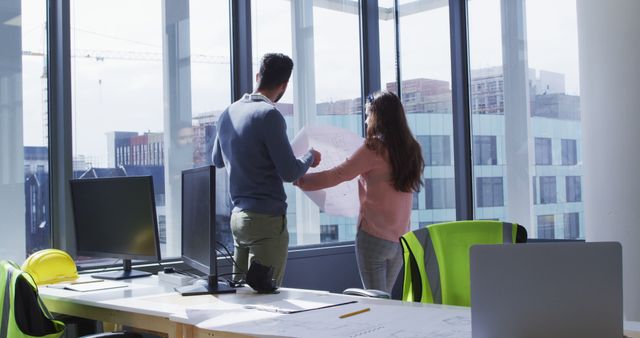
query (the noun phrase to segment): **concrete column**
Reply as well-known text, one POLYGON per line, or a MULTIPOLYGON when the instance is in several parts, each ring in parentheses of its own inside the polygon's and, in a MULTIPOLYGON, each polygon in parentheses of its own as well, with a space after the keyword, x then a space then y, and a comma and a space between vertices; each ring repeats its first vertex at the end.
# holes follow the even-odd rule
MULTIPOLYGON (((6 235, 0 237, 0 258, 12 260, 21 264, 25 257, 25 213, 24 168, 22 87, 22 30, 19 24, 12 25, 6 24, 0 24, 0 40, 4 46, 0 49, 0 216, 0 232, 6 235)), ((21 2, 17 0, 12 0, 0 6, 0 17, 10 19, 19 18, 21 14, 21 2)))
MULTIPOLYGON (((316 114, 314 44, 313 7, 313 1, 291 1, 292 24, 293 58, 295 63, 292 77, 293 81, 294 117, 294 135, 305 125, 314 125, 316 114)), ((298 189, 296 189, 296 215, 297 245, 316 244, 320 242, 319 208, 298 189)))
POLYGON ((531 138, 530 117, 528 67, 526 33, 526 12, 524 0, 501 0, 501 7, 502 45, 504 85, 505 145, 506 179, 506 194, 505 198, 507 211, 506 220, 516 222, 526 227, 530 235, 535 234, 535 223, 532 216, 532 205, 531 178, 532 163, 530 147, 531 138))
POLYGON ((180 256, 181 234, 181 170, 193 167, 193 136, 191 102, 189 7, 188 2, 164 0, 162 5, 163 23, 163 70, 164 114, 164 155, 166 228, 167 242, 165 257, 171 257, 180 256))
POLYGON ((637 63, 640 58, 640 21, 636 18, 640 10, 640 0, 579 0, 577 4, 580 74, 581 106, 583 133, 584 202, 586 234, 586 241, 619 241, 623 246, 624 311, 626 320, 640 320, 640 214, 640 181, 638 168, 640 164, 640 133, 638 129, 640 125, 640 68, 637 63))

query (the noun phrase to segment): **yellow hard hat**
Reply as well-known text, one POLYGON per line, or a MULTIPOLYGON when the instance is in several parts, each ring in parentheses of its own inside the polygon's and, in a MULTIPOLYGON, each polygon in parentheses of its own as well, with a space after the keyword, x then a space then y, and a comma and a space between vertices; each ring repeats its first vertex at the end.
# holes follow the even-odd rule
POLYGON ((21 269, 31 275, 34 279, 37 285, 42 285, 74 280, 78 278, 77 268, 74 261, 69 254, 64 251, 56 249, 44 249, 31 254, 22 265, 21 269))

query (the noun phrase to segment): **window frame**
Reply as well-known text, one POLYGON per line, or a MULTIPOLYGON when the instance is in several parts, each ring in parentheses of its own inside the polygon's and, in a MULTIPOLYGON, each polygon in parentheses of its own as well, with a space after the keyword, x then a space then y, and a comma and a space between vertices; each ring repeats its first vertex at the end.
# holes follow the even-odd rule
MULTIPOLYGON (((49 36, 49 49, 48 68, 50 73, 49 82, 49 104, 50 118, 49 126, 51 162, 50 169, 51 220, 54 246, 74 252, 72 227, 62 225, 71 223, 70 194, 65 184, 72 174, 71 136, 64 134, 71 129, 71 94, 69 24, 69 3, 61 0, 48 0, 49 36)), ((470 118, 470 89, 469 66, 467 1, 449 0, 452 87, 453 135, 451 141, 453 145, 453 163, 454 169, 456 220, 474 219, 473 163, 470 118)), ((250 0, 230 0, 231 49, 232 71, 231 83, 233 100, 237 99, 245 92, 252 90, 253 84, 253 74, 251 74, 251 15, 250 0)), ((378 9, 378 0, 366 1, 358 1, 360 23, 362 100, 370 92, 380 89, 378 9)), ((398 71, 396 81, 401 84, 400 72, 398 71)), ((396 62, 399 68, 401 59, 397 58, 396 62)), ((498 88, 502 87, 503 83, 497 83, 498 88)), ((394 14, 397 14, 397 0, 394 14)), ((161 156, 163 149, 158 149, 161 156)), ((364 117, 362 123, 364 129, 364 117)))

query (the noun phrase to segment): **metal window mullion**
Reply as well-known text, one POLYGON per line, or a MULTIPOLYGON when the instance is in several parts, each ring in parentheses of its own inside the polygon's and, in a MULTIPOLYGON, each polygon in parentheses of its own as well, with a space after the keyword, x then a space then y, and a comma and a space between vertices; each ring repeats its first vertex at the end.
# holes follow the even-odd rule
POLYGON ((359 0, 360 40, 361 87, 362 121, 361 125, 364 136, 365 134, 365 115, 364 113, 366 96, 381 89, 380 60, 379 25, 379 9, 378 0, 359 0))
POLYGON ((399 0, 394 0, 394 25, 395 47, 395 60, 396 72, 397 94, 402 100, 402 90, 401 85, 402 87, 401 65, 400 46, 400 26, 399 17, 400 19, 399 10, 399 0))
POLYGON ((474 218, 472 182, 471 135, 469 76, 469 59, 467 17, 467 0, 449 0, 451 58, 452 84, 453 141, 454 145, 454 158, 456 213, 456 220, 468 220, 474 218))
POLYGON ((231 73, 231 95, 232 102, 240 99, 244 93, 249 93, 253 91, 253 74, 252 54, 251 15, 251 0, 229 0, 230 18, 230 55, 231 65, 230 69, 231 73))
POLYGON ((48 51, 47 55, 48 99, 49 167, 50 183, 50 213, 49 218, 53 247, 62 249, 75 255, 75 245, 70 193, 68 182, 73 177, 72 156, 72 120, 70 42, 70 5, 68 0, 50 0, 48 4, 47 17, 47 39, 48 51))

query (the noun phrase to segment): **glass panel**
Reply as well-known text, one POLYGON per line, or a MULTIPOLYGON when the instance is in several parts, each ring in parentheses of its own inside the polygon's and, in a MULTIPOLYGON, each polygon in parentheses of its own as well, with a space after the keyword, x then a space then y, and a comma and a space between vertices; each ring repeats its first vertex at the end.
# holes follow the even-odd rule
POLYGON ((556 180, 556 176, 542 176, 538 179, 540 179, 540 189, 541 193, 540 202, 542 204, 553 204, 557 202, 556 180))
POLYGON ((555 234, 554 215, 540 215, 536 217, 538 221, 537 227, 538 225, 537 237, 543 239, 555 239, 555 234))
POLYGON ((581 193, 581 176, 566 176, 566 202, 582 202, 581 193))
MULTIPOLYGON (((563 235, 562 222, 564 213, 576 213, 583 218, 583 206, 576 187, 582 174, 581 149, 580 97, 578 60, 576 6, 576 0, 538 0, 534 1, 476 0, 468 2, 468 10, 470 57, 472 128, 475 190, 479 191, 485 182, 481 177, 503 177, 504 206, 488 208, 477 199, 475 218, 495 218, 520 223, 526 227, 531 237, 554 238, 554 234, 563 235), (495 157, 486 155, 489 141, 478 138, 491 137, 495 139, 495 157)), ((584 236, 584 232, 576 231, 571 235, 584 236)), ((475 193, 476 199, 486 195, 475 193)))
POLYGON ((0 35, 2 39, 2 50, 0 54, 0 167, 0 213, 2 217, 0 232, 11 235, 0 238, 0 257, 21 263, 26 256, 38 250, 51 247, 51 229, 49 219, 49 169, 48 146, 48 90, 46 61, 47 53, 46 20, 46 2, 9 0, 0 5, 0 35))
MULTIPOLYGON (((289 55, 294 60, 294 69, 286 92, 276 106, 284 116, 287 124, 287 133, 291 141, 301 128, 307 125, 331 125, 347 129, 362 136, 359 34, 358 1, 342 0, 327 2, 315 1, 255 0, 251 2, 252 14, 252 30, 254 66, 253 73, 257 73, 260 59, 267 52, 277 52, 289 55)), ((331 229, 330 225, 337 226, 338 241, 355 240, 356 218, 336 216, 322 212, 302 193, 290 184, 285 184, 288 205, 287 220, 290 237, 290 246, 316 244, 326 241, 333 241, 332 237, 323 236, 323 229, 331 229)))
POLYGON ((580 230, 579 213, 575 212, 571 213, 564 213, 564 229, 565 239, 575 239, 580 238, 580 230))
POLYGON ((426 167, 427 166, 451 166, 451 160, 452 152, 450 140, 450 135, 418 135, 417 139, 421 146, 426 167))
MULTIPOLYGON (((452 140, 453 130, 452 112, 449 18, 449 10, 447 2, 424 0, 402 0, 398 2, 400 34, 401 94, 409 125, 422 147, 426 167, 424 172, 425 187, 419 194, 419 199, 426 202, 419 204, 419 209, 412 211, 412 230, 430 222, 441 222, 455 219, 455 206, 454 167, 452 140)), ((394 81, 386 84, 388 90, 396 91, 397 85, 394 81)))
POLYGON ((577 165, 577 144, 576 140, 566 139, 562 139, 562 165, 577 165))
POLYGON ((504 205, 503 190, 503 177, 477 177, 476 180, 476 201, 478 207, 501 207, 504 205))
POLYGON ((550 138, 541 138, 535 137, 535 165, 552 165, 553 160, 552 159, 552 146, 550 138))
POLYGON ((496 136, 486 136, 483 135, 479 136, 473 136, 474 162, 477 165, 497 165, 497 149, 496 136))
POLYGON ((389 90, 397 94, 397 72, 396 51, 395 4, 395 0, 378 0, 379 9, 380 61, 381 84, 380 88, 389 90))
POLYGON ((454 178, 429 178, 425 180, 425 192, 426 198, 425 209, 429 210, 436 209, 450 209, 455 208, 454 178))
MULTIPOLYGON (((71 35, 73 115, 73 144, 74 178, 146 175, 153 175, 162 258, 178 257, 181 253, 180 242, 181 197, 180 174, 183 169, 210 164, 216 117, 230 102, 229 33, 228 2, 199 0, 168 2, 148 0, 131 2, 122 0, 115 1, 71 0, 71 35)), ((223 241, 229 243, 227 196, 224 173, 219 172, 217 183, 217 214, 216 218, 223 241)))

